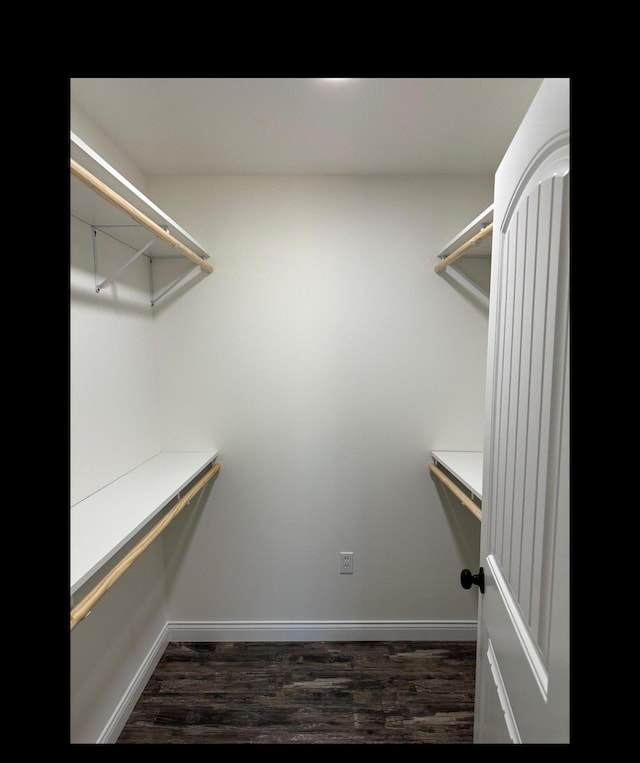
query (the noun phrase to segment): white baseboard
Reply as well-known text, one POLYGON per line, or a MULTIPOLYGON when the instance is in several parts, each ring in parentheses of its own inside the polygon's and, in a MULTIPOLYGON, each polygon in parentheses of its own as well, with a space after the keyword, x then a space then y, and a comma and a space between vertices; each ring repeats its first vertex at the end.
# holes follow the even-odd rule
POLYGON ((175 621, 167 624, 169 641, 219 642, 234 641, 320 641, 395 640, 436 640, 451 641, 456 640, 473 641, 477 637, 477 621, 439 621, 399 620, 395 621, 244 621, 201 622, 175 621))
POLYGON ((439 621, 400 620, 396 621, 274 621, 175 621, 166 623, 98 739, 96 744, 114 744, 119 736, 169 642, 180 641, 208 642, 253 641, 262 642, 285 641, 357 641, 377 640, 472 641, 476 639, 477 621, 439 621))
POLYGON ((142 664, 135 675, 99 737, 96 744, 115 744, 131 713, 170 641, 168 622, 162 629, 142 664))

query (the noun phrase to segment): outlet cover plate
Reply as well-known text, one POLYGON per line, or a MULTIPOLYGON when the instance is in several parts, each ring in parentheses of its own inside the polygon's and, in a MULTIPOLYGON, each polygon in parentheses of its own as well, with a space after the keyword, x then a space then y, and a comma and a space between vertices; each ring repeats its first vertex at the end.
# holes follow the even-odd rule
POLYGON ((353 574, 353 552, 340 552, 340 574, 353 574))

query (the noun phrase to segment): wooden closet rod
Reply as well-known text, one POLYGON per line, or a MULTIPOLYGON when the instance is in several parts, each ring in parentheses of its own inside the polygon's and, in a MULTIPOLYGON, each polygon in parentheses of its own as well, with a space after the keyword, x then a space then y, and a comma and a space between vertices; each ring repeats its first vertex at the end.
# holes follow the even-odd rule
POLYGON ((449 265, 464 255, 472 248, 493 233, 493 223, 489 223, 489 224, 465 243, 437 264, 435 265, 434 270, 438 272, 442 271, 449 265))
POLYGON ((71 610, 70 625, 71 630, 88 615, 94 606, 123 574, 137 559, 159 534, 169 525, 182 510, 218 472, 221 468, 221 464, 215 464, 202 477, 154 527, 139 541, 107 575, 71 610))
POLYGON ((71 158, 71 173, 91 188, 98 194, 133 218, 136 222, 145 227, 157 237, 163 240, 184 256, 200 266, 200 268, 208 273, 212 272, 213 266, 169 233, 91 173, 71 158))
POLYGON ((482 516, 481 509, 474 503, 472 499, 468 496, 442 471, 433 463, 429 463, 429 470, 439 478, 443 483, 463 504, 477 519, 481 520, 482 516))

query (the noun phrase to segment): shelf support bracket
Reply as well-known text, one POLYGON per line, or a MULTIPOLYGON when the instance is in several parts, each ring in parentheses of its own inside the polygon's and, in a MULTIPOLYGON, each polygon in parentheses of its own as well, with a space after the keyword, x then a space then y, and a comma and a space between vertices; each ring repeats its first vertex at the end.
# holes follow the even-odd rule
MULTIPOLYGON (((180 275, 158 295, 154 297, 153 272, 153 258, 149 258, 149 274, 150 296, 150 301, 151 307, 155 306, 161 298, 162 298, 175 288, 180 283, 192 273, 197 270, 200 269, 198 265, 194 265, 188 268, 185 272, 180 275)), ((183 259, 182 257, 176 256, 176 258, 183 259)), ((169 259, 165 257, 162 259, 169 259)))
MULTIPOLYGON (((98 231, 104 232, 107 228, 144 227, 137 224, 130 224, 126 225, 91 225, 95 279, 96 283, 95 289, 97 293, 114 280, 137 259, 147 251, 159 238, 155 235, 126 262, 117 269, 114 273, 100 281, 98 274, 98 252, 97 235, 98 231)), ((192 264, 185 272, 180 275, 158 295, 154 297, 153 270, 153 257, 147 254, 149 261, 149 274, 150 304, 152 308, 160 299, 166 295, 188 276, 201 267, 197 264, 192 264)), ((160 257, 160 259, 185 259, 180 254, 160 257)), ((162 226, 164 231, 169 232, 168 226, 162 226)))
POLYGON ((154 242, 159 239, 154 236, 126 262, 111 275, 98 283, 97 252, 97 232, 102 229, 108 227, 126 227, 124 226, 115 226, 111 225, 107 226, 92 225, 92 239, 93 245, 94 267, 96 282, 96 293, 98 293, 108 284, 116 279, 118 275, 128 267, 140 256, 145 253, 154 242))
POLYGON ((489 303, 490 295, 470 278, 459 269, 458 265, 454 263, 450 265, 444 275, 450 277, 455 281, 462 284, 466 288, 470 288, 474 293, 487 308, 489 307, 489 303))

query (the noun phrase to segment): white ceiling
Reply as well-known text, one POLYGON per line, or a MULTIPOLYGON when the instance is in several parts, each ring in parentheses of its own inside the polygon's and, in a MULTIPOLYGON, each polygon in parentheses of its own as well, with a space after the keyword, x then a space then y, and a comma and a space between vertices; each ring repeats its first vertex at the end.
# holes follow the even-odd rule
POLYGON ((70 97, 148 176, 186 174, 494 174, 543 78, 358 78, 334 83, 318 78, 74 78, 70 80, 70 97))

